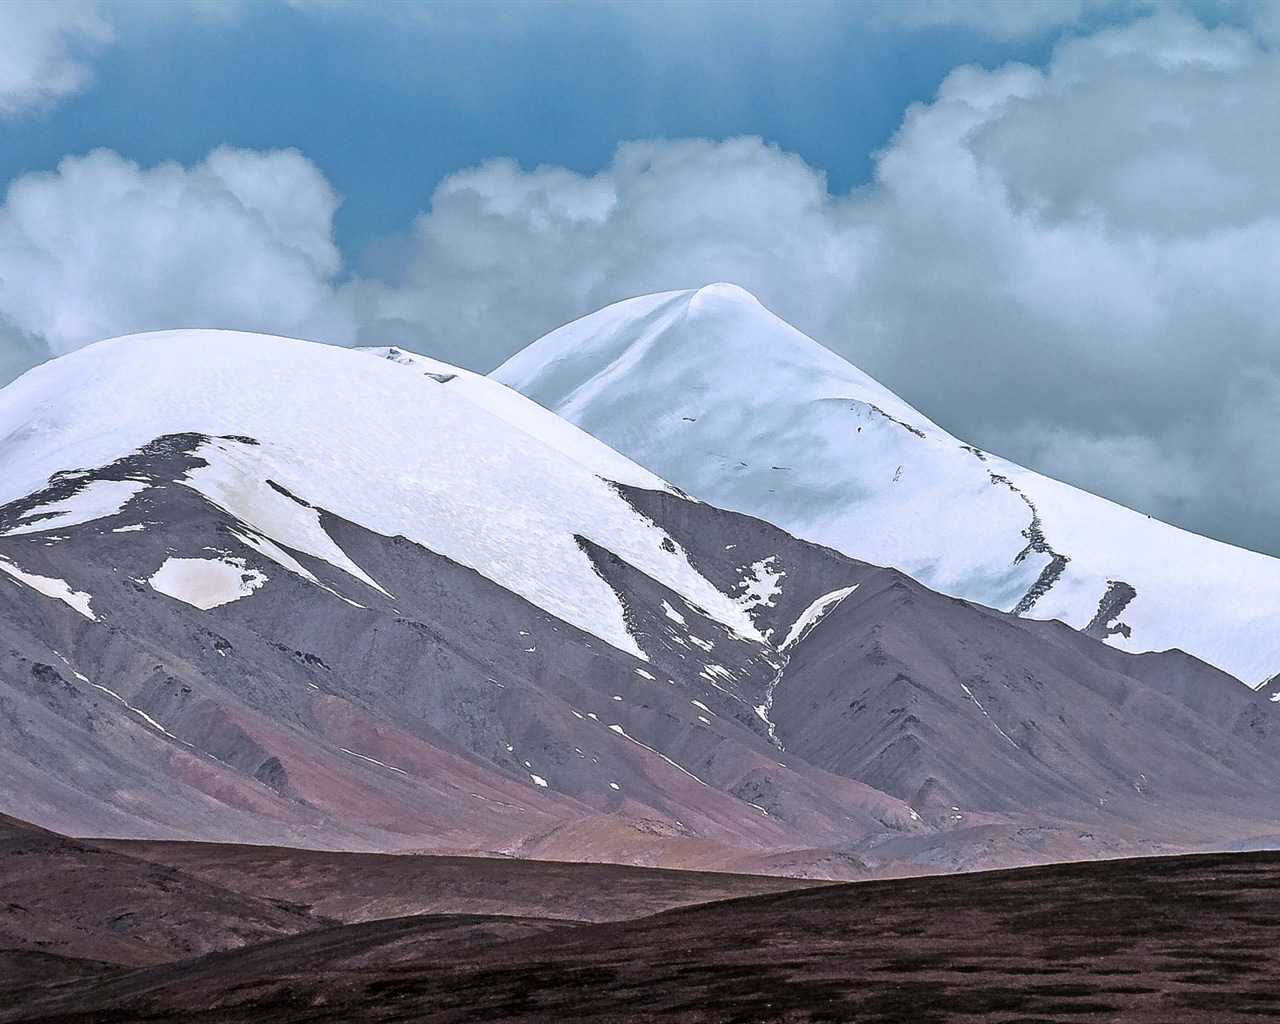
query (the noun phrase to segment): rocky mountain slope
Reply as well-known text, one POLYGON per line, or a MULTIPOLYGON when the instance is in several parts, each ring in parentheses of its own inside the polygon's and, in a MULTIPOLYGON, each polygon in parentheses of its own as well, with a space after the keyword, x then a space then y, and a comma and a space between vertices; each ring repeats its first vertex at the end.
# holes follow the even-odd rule
POLYGON ((229 332, 182 331, 107 341, 35 369, 0 394, 0 812, 74 835, 234 841, 349 850, 431 850, 849 877, 1265 842, 1280 811, 1280 709, 1219 670, 1181 655, 1130 655, 1066 627, 1023 619, 936 594, 901 572, 868 565, 749 517, 697 501, 497 382, 397 351, 361 352, 229 332))

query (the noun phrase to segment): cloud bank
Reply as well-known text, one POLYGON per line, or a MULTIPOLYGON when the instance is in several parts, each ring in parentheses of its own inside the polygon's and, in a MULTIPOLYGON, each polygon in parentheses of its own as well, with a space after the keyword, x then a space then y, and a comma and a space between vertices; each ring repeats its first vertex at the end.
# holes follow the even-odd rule
POLYGON ((947 428, 976 444, 1197 530, 1280 554, 1280 533, 1271 511, 1280 501, 1280 439, 1273 425, 1280 389, 1280 195, 1273 183, 1279 152, 1280 58, 1253 34, 1168 13, 1062 42, 1045 67, 956 68, 930 103, 914 105, 879 158, 874 182, 849 194, 832 195, 820 170, 758 139, 645 141, 622 144, 608 167, 592 176, 495 160, 446 178, 408 232, 385 248, 383 279, 345 277, 331 236, 336 197, 318 169, 296 152, 217 151, 198 166, 142 169, 104 151, 65 161, 56 173, 18 179, 0 210, 0 321, 11 365, 40 350, 60 352, 111 333, 185 325, 242 327, 345 343, 394 342, 484 371, 560 323, 630 295, 730 279, 748 288, 779 314, 878 377, 947 428))

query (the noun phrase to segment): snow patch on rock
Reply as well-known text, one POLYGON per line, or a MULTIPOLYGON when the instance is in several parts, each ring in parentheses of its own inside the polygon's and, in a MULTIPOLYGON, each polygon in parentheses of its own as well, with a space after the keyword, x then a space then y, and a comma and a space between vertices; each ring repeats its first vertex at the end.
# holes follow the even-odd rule
POLYGON ((170 556, 147 581, 153 590, 202 610, 208 610, 249 596, 269 580, 265 573, 247 567, 244 559, 226 556, 218 558, 181 558, 170 556))
POLYGON ((65 581, 24 571, 4 557, 0 555, 0 571, 49 598, 61 601, 86 618, 95 622, 98 618, 91 608, 91 594, 75 590, 65 581))
POLYGON ((148 486, 145 482, 134 480, 117 481, 100 479, 91 481, 70 497, 35 507, 23 514, 17 526, 4 531, 3 536, 13 536, 71 527, 118 514, 129 501, 148 486))
POLYGON ((786 651, 811 630, 827 614, 858 588, 856 584, 849 587, 839 589, 820 596, 810 603, 793 624, 778 650, 786 651))

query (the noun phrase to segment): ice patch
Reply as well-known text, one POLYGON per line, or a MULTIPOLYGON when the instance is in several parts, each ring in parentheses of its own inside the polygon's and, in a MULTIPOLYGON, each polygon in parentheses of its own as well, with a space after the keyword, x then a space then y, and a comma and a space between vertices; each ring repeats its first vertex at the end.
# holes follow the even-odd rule
POLYGON ((986 710, 973 694, 969 687, 963 683, 959 683, 962 689, 968 698, 988 720, 996 730, 1009 742, 1016 747, 1019 745, 994 721, 986 710))
POLYGON ((225 557, 216 559, 169 557, 147 581, 152 588, 163 594, 202 610, 208 610, 249 596, 268 581, 266 574, 256 569, 247 568, 243 558, 225 557))
POLYGON ((288 570, 314 584, 319 585, 319 581, 309 570, 271 540, 254 532, 233 530, 231 535, 288 570))
POLYGON ((119 513, 132 498, 148 486, 145 482, 134 480, 115 481, 111 480, 94 480, 70 497, 34 508, 24 513, 18 526, 4 532, 7 537, 79 525, 119 513))
POLYGON ((26 572, 0 555, 0 571, 25 584, 45 596, 61 601, 86 618, 97 622, 97 617, 93 612, 90 605, 91 597, 88 593, 73 590, 65 581, 26 572))
POLYGON ((530 773, 531 780, 538 786, 544 788, 548 788, 548 782, 542 777, 536 774, 530 773))
POLYGON ((142 718, 146 723, 163 734, 174 739, 179 739, 144 711, 137 707, 132 705, 118 693, 106 687, 88 680, 84 677, 76 673, 78 677, 96 689, 107 694, 122 704, 130 711, 142 718))
POLYGON ((859 585, 855 584, 849 587, 840 589, 821 596, 814 600, 796 620, 782 644, 778 647, 778 651, 785 651, 805 635, 827 614, 842 601, 856 590, 859 585))
POLYGON ((118 533, 139 532, 145 530, 147 524, 143 523, 136 523, 112 529, 111 533, 118 533))
POLYGON ((647 671, 641 668, 635 668, 635 674, 652 681, 656 681, 656 677, 647 671))
POLYGON ((405 770, 398 767, 392 766, 372 757, 357 752, 346 748, 341 748, 342 752, 355 757, 382 767, 394 772, 404 775, 408 774, 405 770))
POLYGON ((242 542, 278 564, 354 607, 365 608, 365 606, 340 594, 335 590, 323 584, 307 569, 289 554, 269 539, 253 532, 232 530, 232 535, 242 542))
POLYGON ((766 726, 769 740, 780 750, 785 750, 783 743, 778 737, 776 731, 776 725, 771 718, 777 688, 782 680, 786 662, 785 657, 783 663, 777 667, 775 673, 766 688, 764 701, 761 705, 755 706, 753 710, 766 726))
POLYGON ((608 728, 628 741, 655 755, 668 764, 677 769, 700 784, 706 786, 705 782, 666 755, 655 749, 628 735, 620 724, 610 724, 608 728))
POLYGON ((683 615, 675 609, 664 599, 661 603, 662 609, 667 617, 681 625, 686 625, 686 621, 683 615))

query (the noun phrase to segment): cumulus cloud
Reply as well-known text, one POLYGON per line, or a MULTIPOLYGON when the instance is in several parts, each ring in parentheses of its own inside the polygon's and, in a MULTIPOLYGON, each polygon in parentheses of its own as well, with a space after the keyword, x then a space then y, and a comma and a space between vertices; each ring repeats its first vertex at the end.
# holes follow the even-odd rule
POLYGON ((827 194, 824 178, 798 158, 751 137, 718 143, 701 140, 636 142, 620 146, 610 167, 592 178, 549 166, 526 173, 511 161, 497 160, 447 178, 435 192, 430 212, 417 218, 403 272, 395 287, 368 285, 365 297, 373 314, 364 331, 408 344, 435 346, 470 366, 487 370, 539 334, 604 304, 634 295, 728 278, 771 297, 795 289, 791 307, 829 288, 829 274, 811 275, 826 258, 846 275, 856 262, 857 232, 827 194))
POLYGON ((887 310, 880 327, 863 335, 864 363, 905 382, 913 365, 932 366, 901 388, 939 418, 982 444, 1183 523, 1280 552, 1280 537, 1271 512, 1280 498, 1280 442, 1266 423, 1276 409, 1280 311, 1280 201, 1273 180, 1280 61, 1251 37, 1230 28, 1208 30, 1190 18, 1165 15, 1062 44, 1047 68, 959 69, 946 80, 934 103, 913 108, 880 163, 876 189, 877 255, 857 289, 860 308, 887 310), (1135 437, 1149 448, 1146 458, 1125 458, 1121 449, 1135 437))
POLYGON ((52 3, 39 0, 10 0, 0 6, 0 119, 45 111, 59 101, 84 89, 92 77, 84 56, 114 38, 113 30, 102 17, 96 5, 85 3, 52 3))
POLYGON ((187 326, 212 326, 299 335, 328 341, 347 342, 354 334, 352 314, 342 304, 333 284, 342 264, 332 236, 332 217, 339 200, 321 173, 297 151, 253 152, 220 147, 194 168, 168 163, 146 170, 106 149, 63 160, 55 172, 25 175, 10 186, 0 211, 0 324, 10 363, 34 362, 43 351, 58 354, 112 335, 187 326))

